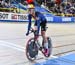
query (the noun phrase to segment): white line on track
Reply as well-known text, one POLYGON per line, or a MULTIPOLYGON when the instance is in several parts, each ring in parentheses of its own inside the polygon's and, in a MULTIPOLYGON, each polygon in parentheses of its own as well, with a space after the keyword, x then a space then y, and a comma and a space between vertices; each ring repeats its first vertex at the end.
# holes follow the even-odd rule
MULTIPOLYGON (((12 48, 13 49, 15 49, 21 52, 25 52, 25 48, 19 45, 17 45, 13 43, 8 42, 0 40, 0 45, 12 48)), ((51 55, 52 58, 57 58, 59 57, 55 56, 51 55)))
POLYGON ((25 52, 25 48, 19 45, 14 44, 9 42, 3 41, 0 40, 0 45, 6 46, 12 48, 20 51, 25 52))

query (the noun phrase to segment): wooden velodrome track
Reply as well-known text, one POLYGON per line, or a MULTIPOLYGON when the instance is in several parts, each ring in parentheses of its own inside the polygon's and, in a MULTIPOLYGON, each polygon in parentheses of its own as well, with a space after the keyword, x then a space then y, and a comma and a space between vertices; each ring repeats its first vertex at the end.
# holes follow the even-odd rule
MULTIPOLYGON (((26 34, 27 27, 27 23, 0 23, 0 65, 33 65, 33 63, 30 63, 27 59, 25 55, 25 46, 27 41, 31 36, 32 38, 32 34, 30 34, 30 35, 26 37, 25 33, 26 34)), ((55 56, 59 56, 63 55, 67 53, 75 53, 75 23, 65 23, 59 24, 59 23, 57 24, 53 23, 49 23, 48 22, 47 27, 48 25, 47 36, 51 37, 53 46, 53 49, 51 58, 53 58, 55 56)), ((45 60, 45 59, 41 53, 39 56, 39 57, 41 61, 44 60, 45 60)))

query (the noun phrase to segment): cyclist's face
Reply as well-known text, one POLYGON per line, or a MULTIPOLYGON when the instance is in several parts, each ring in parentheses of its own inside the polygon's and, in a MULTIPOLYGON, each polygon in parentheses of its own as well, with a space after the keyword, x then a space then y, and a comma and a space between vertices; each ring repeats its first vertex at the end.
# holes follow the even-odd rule
POLYGON ((34 14, 35 12, 35 10, 33 9, 29 9, 29 14, 34 14))

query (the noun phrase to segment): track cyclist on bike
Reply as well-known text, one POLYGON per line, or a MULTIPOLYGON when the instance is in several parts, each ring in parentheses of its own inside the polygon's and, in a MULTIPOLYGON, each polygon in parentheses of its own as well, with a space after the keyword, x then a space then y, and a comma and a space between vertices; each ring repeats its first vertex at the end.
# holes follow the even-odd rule
POLYGON ((29 4, 28 7, 29 14, 28 17, 29 22, 28 25, 28 30, 26 34, 27 35, 28 35, 31 28, 31 23, 32 23, 31 19, 34 18, 35 22, 34 24, 35 36, 35 40, 38 39, 39 31, 41 26, 41 34, 43 38, 44 42, 44 53, 47 53, 48 51, 48 44, 46 36, 46 27, 47 21, 45 17, 42 13, 35 11, 35 6, 33 4, 29 4))

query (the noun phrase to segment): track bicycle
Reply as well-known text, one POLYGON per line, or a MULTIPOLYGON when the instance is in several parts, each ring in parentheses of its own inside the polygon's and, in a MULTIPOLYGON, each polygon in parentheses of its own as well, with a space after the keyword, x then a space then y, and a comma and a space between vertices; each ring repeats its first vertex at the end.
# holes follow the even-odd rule
MULTIPOLYGON (((45 57, 49 57, 51 55, 51 52, 52 52, 52 43, 51 43, 51 38, 50 37, 47 37, 47 42, 48 42, 48 54, 44 53, 43 51, 45 50, 43 50, 44 49, 44 40, 42 40, 42 46, 40 45, 39 40, 37 40, 35 41, 35 37, 30 38, 27 42, 27 44, 26 44, 26 56, 27 56, 28 60, 33 61, 37 58, 39 49, 45 57), (43 51, 42 51, 43 50, 43 51)), ((32 33, 34 34, 34 36, 35 36, 35 30, 32 27, 29 34, 32 33)), ((42 35, 38 35, 38 36, 42 36, 42 35)))

